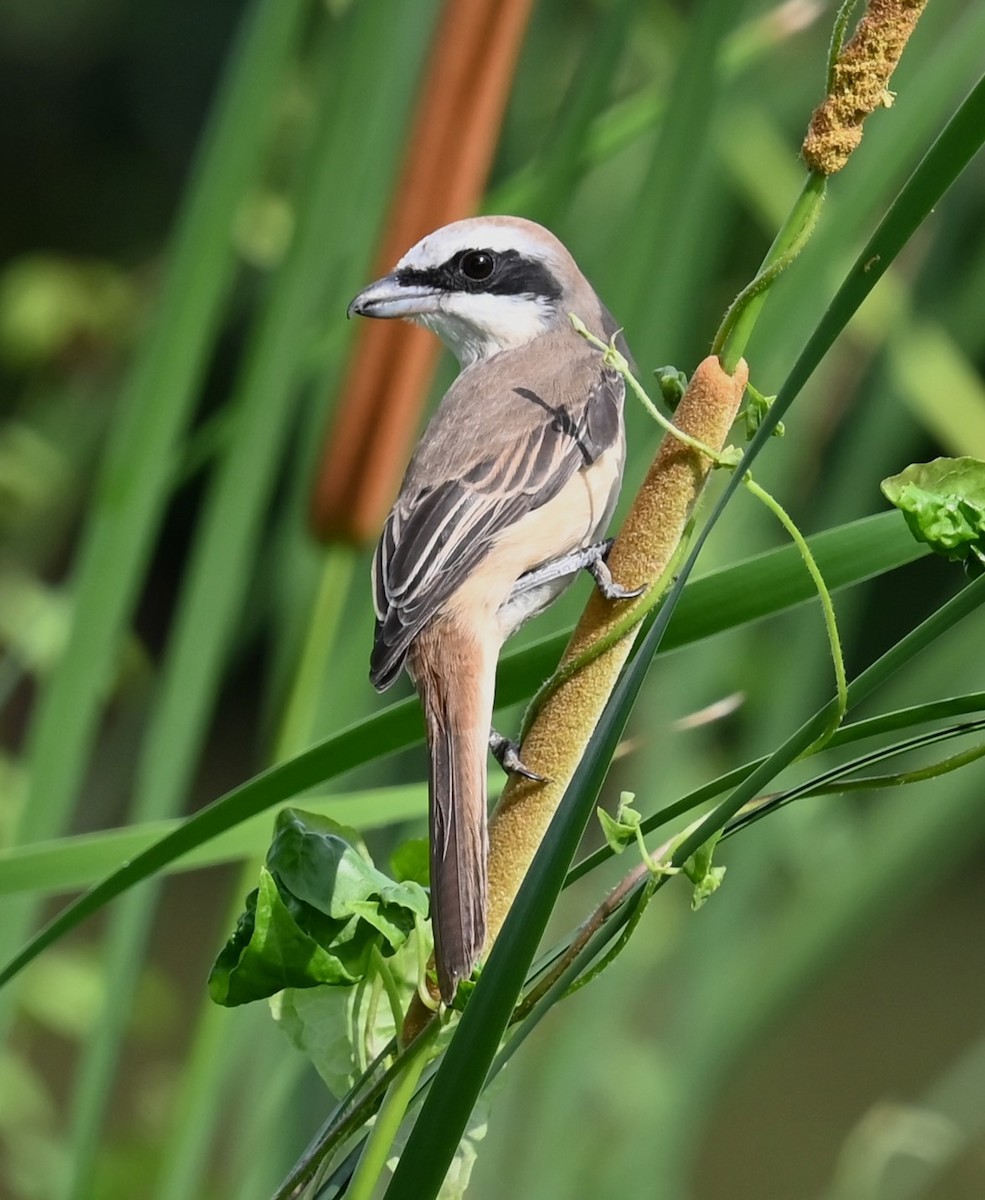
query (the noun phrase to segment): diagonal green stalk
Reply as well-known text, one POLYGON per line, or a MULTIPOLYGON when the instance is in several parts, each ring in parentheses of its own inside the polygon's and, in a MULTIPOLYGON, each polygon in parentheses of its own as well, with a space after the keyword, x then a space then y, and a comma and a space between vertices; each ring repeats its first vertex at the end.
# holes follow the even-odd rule
MULTIPOLYGON (((936 701, 842 725, 832 736, 823 748, 831 749, 932 721, 967 715, 985 710, 985 693, 974 693, 944 701, 936 701)), ((640 826, 641 834, 648 834, 714 799, 743 781, 767 759, 763 756, 730 771, 688 793, 644 819, 640 826)), ((565 886, 569 886, 613 856, 614 852, 606 843, 574 865, 568 873, 565 886)))
POLYGON ((713 341, 711 352, 718 356, 726 372, 732 374, 743 355, 772 285, 782 272, 794 261, 808 241, 817 223, 828 182, 824 175, 812 172, 807 178, 799 195, 765 257, 758 273, 736 298, 726 313, 713 341))
POLYGON ((904 787, 942 777, 976 761, 985 756, 985 743, 978 744, 918 768, 881 775, 845 778, 850 774, 874 763, 929 745, 978 732, 985 728, 985 720, 933 731, 878 750, 869 755, 837 767, 803 784, 757 803, 740 814, 730 823, 725 832, 729 835, 797 799, 904 787))
POLYGON ((403 1062, 402 1069, 392 1082, 385 1096, 347 1192, 348 1200, 370 1200, 378 1182, 384 1173, 389 1155, 409 1105, 414 1097, 419 1079, 428 1061, 424 1048, 415 1046, 403 1062))

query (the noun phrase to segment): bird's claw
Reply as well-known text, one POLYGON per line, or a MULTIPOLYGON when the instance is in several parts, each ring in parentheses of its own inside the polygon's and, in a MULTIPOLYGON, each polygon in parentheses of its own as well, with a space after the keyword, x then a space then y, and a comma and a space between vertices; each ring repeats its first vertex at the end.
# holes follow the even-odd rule
POLYGON ((633 589, 629 589, 615 581, 603 555, 586 566, 593 578, 600 593, 605 599, 610 601, 635 599, 642 595, 646 589, 646 585, 633 589))
POLYGON ((533 771, 524 764, 519 755, 519 745, 492 729, 489 736, 489 745, 491 753, 502 768, 508 774, 516 774, 535 782, 545 782, 545 777, 533 771))

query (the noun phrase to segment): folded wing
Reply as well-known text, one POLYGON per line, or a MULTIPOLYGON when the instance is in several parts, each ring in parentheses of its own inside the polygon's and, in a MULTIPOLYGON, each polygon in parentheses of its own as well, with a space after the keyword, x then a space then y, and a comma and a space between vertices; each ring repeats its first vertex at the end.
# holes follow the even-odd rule
MULTIPOLYGON (((461 429, 462 456, 454 453, 454 386, 436 417, 449 425, 444 463, 454 461, 463 467, 459 478, 438 478, 432 464, 411 465, 404 486, 384 527, 373 562, 374 599, 377 621, 370 676, 376 688, 385 689, 398 676, 411 641, 479 564, 505 529, 555 497, 576 472, 587 468, 620 438, 623 383, 618 375, 600 364, 588 391, 561 404, 524 385, 508 386, 498 398, 485 445, 474 429, 461 429)), ((443 435, 439 428, 432 445, 443 435)), ((443 456, 434 456, 440 468, 443 456)))

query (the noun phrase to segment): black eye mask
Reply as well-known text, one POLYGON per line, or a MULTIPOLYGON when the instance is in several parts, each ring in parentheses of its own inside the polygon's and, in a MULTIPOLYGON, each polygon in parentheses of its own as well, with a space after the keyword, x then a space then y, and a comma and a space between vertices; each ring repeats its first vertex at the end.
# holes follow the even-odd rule
POLYGON ((457 253, 440 266, 427 268, 404 268, 396 272, 396 278, 403 286, 424 286, 451 293, 527 296, 553 302, 561 297, 561 286, 544 262, 524 257, 517 250, 495 251, 484 249, 468 249, 457 253))

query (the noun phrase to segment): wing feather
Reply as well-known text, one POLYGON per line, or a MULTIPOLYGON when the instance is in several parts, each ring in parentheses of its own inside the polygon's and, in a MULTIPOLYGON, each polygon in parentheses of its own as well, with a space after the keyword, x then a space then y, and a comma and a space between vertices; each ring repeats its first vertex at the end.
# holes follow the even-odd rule
POLYGON ((385 524, 373 561, 374 603, 377 617, 376 636, 371 662, 371 679, 381 691, 396 679, 412 640, 489 552, 500 532, 555 497, 576 472, 584 469, 622 437, 623 384, 619 375, 599 364, 588 393, 553 405, 529 388, 513 386, 489 429, 470 428, 454 410, 454 385, 421 443, 429 449, 445 437, 444 453, 422 462, 415 455, 397 501, 385 524), (434 469, 464 459, 472 462, 457 479, 434 479, 434 469))

